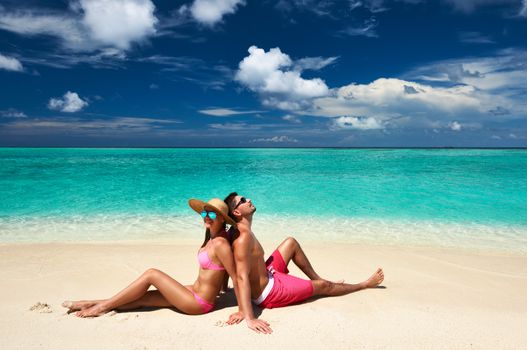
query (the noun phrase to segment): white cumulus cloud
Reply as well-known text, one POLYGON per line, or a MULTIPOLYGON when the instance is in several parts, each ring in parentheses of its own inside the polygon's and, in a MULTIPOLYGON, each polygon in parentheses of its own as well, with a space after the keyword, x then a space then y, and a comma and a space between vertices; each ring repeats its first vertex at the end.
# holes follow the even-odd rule
POLYGON ((88 102, 80 98, 78 94, 74 92, 67 91, 62 98, 51 98, 48 103, 48 108, 52 110, 58 110, 64 112, 70 113, 77 112, 81 110, 88 105, 88 102))
POLYGON ((441 119, 449 116, 462 115, 469 112, 486 113, 485 108, 477 97, 475 89, 470 86, 456 86, 448 88, 431 86, 394 78, 380 78, 368 84, 353 84, 333 89, 331 96, 313 100, 313 109, 303 111, 303 114, 324 117, 341 117, 333 122, 333 128, 366 129, 376 129, 407 124, 429 124, 429 120, 441 119))
POLYGON ((454 121, 449 123, 449 128, 454 131, 460 131, 462 128, 461 124, 456 121, 454 121))
POLYGON ((245 0, 195 0, 192 4, 189 9, 192 16, 195 20, 203 24, 211 26, 221 21, 223 17, 228 14, 232 14, 236 12, 237 8, 245 4, 245 0))
POLYGON ((334 118, 332 128, 335 129, 349 129, 368 130, 383 129, 383 123, 377 120, 373 117, 361 117, 345 116, 334 118))
MULTIPOLYGON (((247 56, 241 61, 235 79, 241 84, 257 94, 264 106, 292 112, 293 116, 304 115, 333 118, 329 124, 331 130, 350 129, 360 130, 421 127, 439 130, 444 128, 455 131, 480 129, 484 123, 525 118, 527 111, 527 89, 524 84, 527 79, 527 67, 524 63, 527 56, 527 51, 516 49, 507 49, 496 52, 495 56, 440 61, 416 68, 398 78, 379 78, 371 82, 361 84, 353 83, 339 87, 329 87, 319 78, 305 79, 301 76, 302 68, 323 66, 327 60, 316 59, 298 64, 278 48, 265 51, 252 45, 247 56)), ((284 117, 293 123, 296 117, 284 117)))
POLYGON ((140 42, 156 32, 155 27, 158 21, 154 14, 155 7, 151 0, 80 0, 70 2, 70 10, 61 12, 44 9, 30 9, 14 11, 0 11, 0 28, 12 32, 27 36, 48 35, 59 39, 63 48, 75 51, 89 51, 112 48, 120 50, 127 50, 135 42, 140 42))
POLYGON ((21 63, 18 59, 0 54, 0 69, 3 69, 11 71, 23 71, 23 67, 21 63))
POLYGON ((90 32, 90 37, 101 44, 115 47, 125 50, 129 48, 131 43, 142 40, 143 38, 155 33, 155 26, 158 20, 154 15, 155 5, 149 0, 80 0, 80 5, 84 13, 82 22, 90 32))
POLYGON ((323 80, 318 78, 310 79, 305 79, 301 77, 301 71, 297 70, 292 70, 294 63, 288 55, 281 52, 280 48, 274 48, 266 51, 255 46, 251 46, 248 51, 249 55, 242 60, 239 65, 239 70, 236 72, 235 79, 250 90, 259 94, 264 105, 277 107, 281 109, 287 109, 292 110, 301 108, 302 105, 308 104, 310 99, 327 95, 329 91, 327 86, 323 80))
POLYGON ((449 88, 440 88, 394 78, 380 78, 369 84, 353 84, 339 88, 337 93, 337 97, 352 102, 359 101, 359 105, 364 104, 369 106, 373 106, 381 110, 388 105, 392 110, 395 106, 401 111, 406 111, 408 103, 434 109, 439 109, 446 112, 451 112, 467 108, 477 108, 479 104, 478 100, 473 96, 474 88, 470 86, 456 86, 449 88))

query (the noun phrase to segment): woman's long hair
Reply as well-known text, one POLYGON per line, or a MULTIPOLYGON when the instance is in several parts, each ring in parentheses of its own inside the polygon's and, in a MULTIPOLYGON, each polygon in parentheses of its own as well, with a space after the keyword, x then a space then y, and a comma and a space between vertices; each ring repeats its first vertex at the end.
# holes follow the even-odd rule
MULTIPOLYGON (((201 248, 205 247, 205 246, 211 238, 210 229, 207 228, 205 232, 205 236, 203 244, 202 244, 201 248)), ((223 227, 224 232, 226 229, 226 224, 224 220, 223 227)))
POLYGON ((207 228, 205 232, 205 236, 204 241, 201 247, 202 249, 205 246, 210 239, 210 229, 207 228))

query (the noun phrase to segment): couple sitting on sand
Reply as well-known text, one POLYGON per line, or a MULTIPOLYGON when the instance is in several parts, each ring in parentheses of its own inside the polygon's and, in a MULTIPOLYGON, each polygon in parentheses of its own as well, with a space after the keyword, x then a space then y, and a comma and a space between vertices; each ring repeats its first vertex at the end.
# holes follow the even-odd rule
POLYGON ((81 317, 96 317, 113 310, 129 310, 144 307, 174 307, 184 313, 196 315, 210 312, 214 307, 214 302, 225 284, 227 274, 231 277, 239 307, 239 311, 229 316, 228 324, 236 324, 245 319, 249 328, 259 333, 272 333, 269 323, 255 317, 251 302, 263 308, 281 307, 301 302, 313 296, 340 296, 368 288, 375 288, 383 281, 384 275, 380 267, 369 279, 357 284, 326 281, 316 273, 296 239, 290 237, 283 241, 265 262, 264 251, 251 229, 253 217, 256 209, 251 200, 232 192, 224 201, 215 198, 205 202, 195 199, 188 200, 190 207, 202 217, 205 227, 205 240, 198 251, 199 275, 193 285, 183 285, 158 269, 149 269, 127 287, 110 299, 79 301, 67 301, 62 304, 81 317), (309 280, 303 279, 289 275, 287 266, 291 260, 305 273, 309 280), (226 224, 231 224, 231 229, 226 232, 226 224), (154 286, 157 290, 149 290, 149 286, 154 286))

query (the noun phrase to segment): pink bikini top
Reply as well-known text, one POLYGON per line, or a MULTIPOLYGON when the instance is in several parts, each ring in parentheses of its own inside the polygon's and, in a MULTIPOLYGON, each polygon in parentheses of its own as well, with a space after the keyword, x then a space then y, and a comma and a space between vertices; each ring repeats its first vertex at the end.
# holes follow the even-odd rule
POLYGON ((224 267, 214 263, 210 258, 206 250, 206 249, 198 253, 198 260, 199 264, 203 269, 214 270, 225 270, 225 268, 224 267))

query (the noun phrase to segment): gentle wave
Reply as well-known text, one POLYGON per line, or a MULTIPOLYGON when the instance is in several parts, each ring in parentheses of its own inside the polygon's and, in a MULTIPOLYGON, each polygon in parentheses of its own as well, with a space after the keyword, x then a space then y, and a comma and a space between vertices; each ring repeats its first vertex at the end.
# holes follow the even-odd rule
MULTIPOLYGON (((255 220, 253 227, 254 231, 261 240, 278 242, 289 236, 293 236, 304 242, 333 242, 356 243, 408 246, 428 246, 463 249, 527 253, 527 228, 515 225, 485 225, 474 223, 448 223, 436 221, 416 220, 386 220, 366 218, 345 219, 336 217, 320 218, 312 218, 270 215, 260 215, 255 220)), ((203 225, 197 216, 129 215, 93 215, 95 216, 53 217, 0 218, 0 242, 79 242, 124 240, 181 241, 200 241, 203 237, 203 225)))

